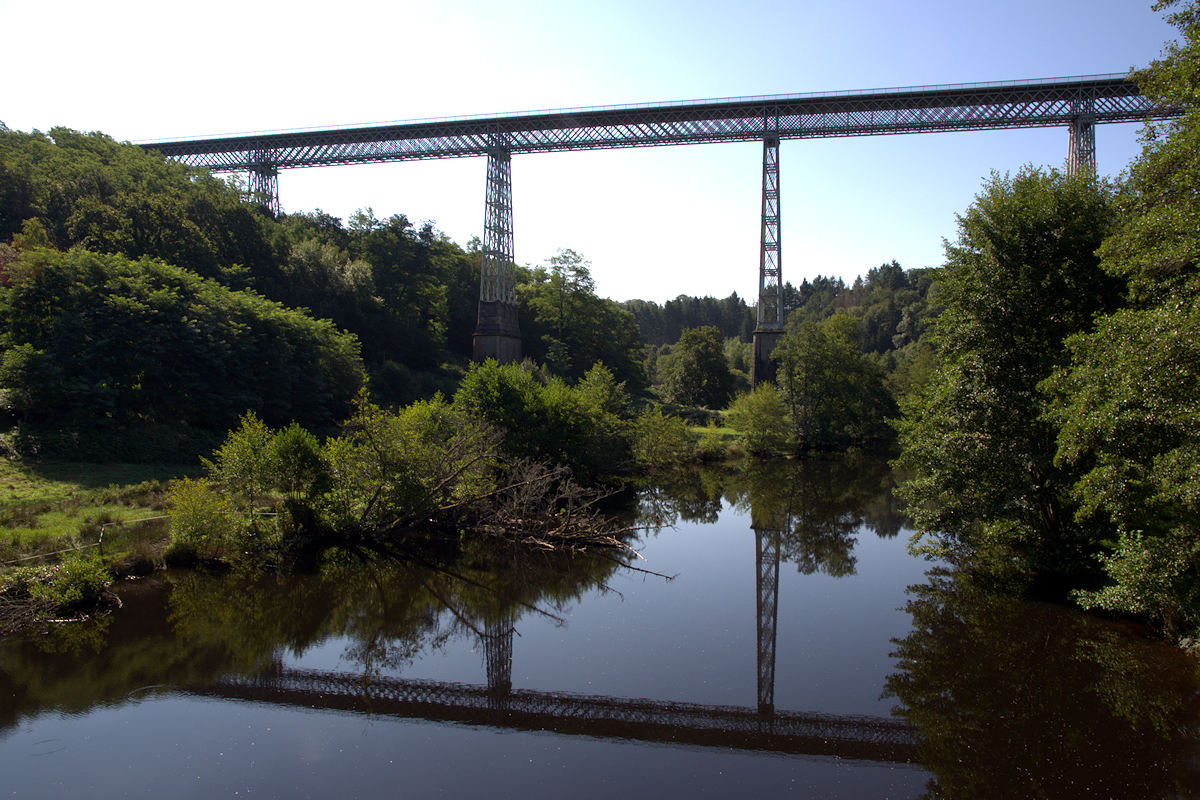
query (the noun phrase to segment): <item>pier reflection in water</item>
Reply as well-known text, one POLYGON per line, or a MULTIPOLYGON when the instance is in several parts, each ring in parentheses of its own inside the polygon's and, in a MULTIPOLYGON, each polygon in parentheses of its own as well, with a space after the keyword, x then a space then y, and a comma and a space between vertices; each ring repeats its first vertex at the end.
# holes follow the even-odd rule
POLYGON ((908 558, 885 464, 864 459, 758 466, 741 473, 685 472, 643 489, 637 503, 640 521, 652 527, 635 543, 646 558, 635 566, 671 575, 672 581, 626 568, 610 557, 522 551, 504 543, 413 542, 393 559, 334 552, 315 576, 171 574, 122 588, 127 607, 102 626, 0 643, 0 772, 18 793, 42 794, 47 785, 100 797, 147 793, 130 789, 190 772, 175 794, 201 796, 251 790, 267 794, 386 794, 393 789, 510 795, 772 794, 795 788, 826 796, 1004 795, 1003 787, 1053 797, 1083 778, 1110 796, 1187 796, 1194 784, 1196 669, 1180 652, 1067 610, 998 600, 943 578, 925 579, 926 564, 908 558), (64 741, 63 759, 30 759, 38 742, 64 741))

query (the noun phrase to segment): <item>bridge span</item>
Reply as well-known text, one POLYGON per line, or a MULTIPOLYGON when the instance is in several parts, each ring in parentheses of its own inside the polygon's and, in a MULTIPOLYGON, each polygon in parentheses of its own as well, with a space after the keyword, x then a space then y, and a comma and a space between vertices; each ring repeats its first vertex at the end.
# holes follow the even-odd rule
POLYGON ((228 677, 206 686, 184 688, 191 695, 306 708, 342 711, 392 717, 640 741, 753 750, 909 764, 918 764, 916 733, 903 721, 879 717, 772 711, 767 713, 747 708, 524 690, 505 690, 457 683, 355 675, 346 673, 302 669, 283 668, 257 677, 228 677))
POLYGON ((272 214, 280 211, 277 180, 279 169, 477 156, 488 157, 480 296, 474 348, 476 359, 519 360, 522 349, 514 295, 515 277, 511 189, 512 154, 725 142, 763 141, 761 238, 759 244, 759 287, 753 382, 774 376, 768 355, 782 332, 779 161, 780 140, 795 139, 1063 126, 1068 130, 1066 171, 1095 171, 1095 124, 1136 122, 1178 116, 1180 111, 1144 98, 1126 75, 1111 74, 1011 82, 980 83, 579 108, 319 129, 270 132, 140 143, 180 162, 218 172, 248 171, 251 192, 272 214))

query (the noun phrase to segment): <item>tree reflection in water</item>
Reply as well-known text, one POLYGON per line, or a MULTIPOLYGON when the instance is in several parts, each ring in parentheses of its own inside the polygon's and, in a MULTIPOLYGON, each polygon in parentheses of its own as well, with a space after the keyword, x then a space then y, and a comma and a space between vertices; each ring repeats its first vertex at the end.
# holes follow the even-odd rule
POLYGON ((1129 629, 1058 607, 999 600, 945 574, 909 591, 912 632, 895 642, 896 672, 887 680, 886 695, 901 703, 898 720, 838 716, 773 709, 775 625, 780 559, 792 560, 803 574, 853 575, 856 539, 865 531, 895 537, 904 519, 891 498, 891 477, 880 461, 852 457, 840 460, 751 465, 742 475, 713 469, 681 474, 637 496, 641 523, 710 519, 726 502, 748 511, 757 549, 759 708, 750 709, 512 688, 512 630, 532 616, 557 620, 612 579, 618 555, 548 552, 494 540, 412 539, 391 553, 331 551, 312 575, 287 575, 274 572, 170 573, 121 588, 127 607, 95 627, 70 626, 42 636, 0 641, 0 738, 24 719, 49 710, 82 714, 102 704, 122 705, 161 685, 209 695, 316 706, 318 700, 285 681, 307 674, 339 709, 622 738, 910 763, 918 759, 935 774, 928 795, 958 797, 1188 797, 1200 791, 1197 663, 1172 647, 1138 638, 1129 629), (405 679, 409 664, 461 635, 476 643, 488 678, 486 687, 405 679), (284 666, 332 640, 341 643, 346 672, 331 676, 284 666), (334 679, 351 688, 336 697, 326 690, 334 679))
POLYGON ((481 637, 510 634, 515 621, 527 613, 554 618, 570 603, 599 587, 621 566, 621 554, 549 552, 495 539, 460 542, 413 542, 388 554, 329 551, 315 575, 293 575, 252 568, 218 575, 197 571, 167 573, 121 589, 127 609, 93 624, 56 629, 53 635, 6 639, 0 647, 0 695, 12 701, 0 704, 0 732, 45 709, 79 713, 100 704, 126 702, 134 692, 157 686, 203 686, 229 674, 251 676, 276 669, 284 654, 300 655, 326 641, 340 638, 346 642, 343 657, 364 678, 401 670, 419 654, 440 648, 447 640, 464 632, 481 637))
POLYGON ((656 476, 654 484, 639 494, 639 525, 667 527, 681 521, 715 523, 723 499, 750 516, 754 530, 776 533, 782 560, 795 563, 802 574, 822 573, 835 577, 854 575, 857 564, 853 552, 858 532, 862 527, 883 537, 895 537, 906 520, 891 492, 895 484, 886 460, 856 452, 836 457, 800 460, 749 461, 740 471, 703 468, 656 476))
POLYGON ((1197 693, 1200 683, 1196 659, 1167 644, 1133 636, 1130 629, 1062 607, 995 597, 954 574, 934 573, 927 585, 910 587, 907 608, 913 619, 913 631, 895 643, 899 670, 888 679, 885 694, 904 704, 898 712, 918 729, 922 764, 937 775, 929 786, 929 797, 1157 798, 1195 796, 1200 792, 1200 766, 1195 757, 1200 741, 1197 693))

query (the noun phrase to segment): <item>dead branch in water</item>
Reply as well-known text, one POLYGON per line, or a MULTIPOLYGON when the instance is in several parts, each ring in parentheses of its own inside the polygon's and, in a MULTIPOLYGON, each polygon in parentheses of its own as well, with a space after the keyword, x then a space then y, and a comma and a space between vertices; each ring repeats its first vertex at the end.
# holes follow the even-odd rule
POLYGON ((548 550, 622 550, 637 554, 622 538, 634 529, 618 526, 613 519, 597 510, 597 504, 610 494, 578 484, 564 466, 551 467, 537 462, 521 461, 511 465, 504 486, 477 499, 465 529, 481 533, 502 536, 531 547, 548 550))

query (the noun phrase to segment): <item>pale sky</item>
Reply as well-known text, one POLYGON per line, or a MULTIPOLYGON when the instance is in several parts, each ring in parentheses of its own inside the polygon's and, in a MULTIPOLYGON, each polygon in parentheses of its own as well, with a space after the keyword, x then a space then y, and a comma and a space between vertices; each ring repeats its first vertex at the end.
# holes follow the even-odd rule
MULTIPOLYGON (((211 0, 203 3, 0 0, 7 77, 0 85, 0 119, 15 130, 47 130, 57 124, 129 141, 597 105, 1120 73, 1154 59, 1175 32, 1142 0, 934 0, 838 2, 627 0, 588 3, 472 0, 314 3, 211 0)), ((513 156, 516 261, 537 265, 565 246, 588 257, 601 296, 665 300, 680 294, 727 296, 732 290, 753 301, 757 286, 762 145, 749 143, 513 156)), ((1014 171, 1024 164, 1061 167, 1068 151, 1066 128, 786 141, 781 145, 782 276, 793 283, 822 274, 852 278, 893 259, 910 268, 942 263, 942 244, 990 171, 1014 171)), ((284 171, 278 181, 285 211, 323 210, 345 219, 358 207, 430 221, 461 245, 482 232, 485 162, 484 158, 284 171)), ((1137 125, 1104 125, 1097 128, 1098 167, 1103 174, 1118 175, 1138 152, 1137 125)))

